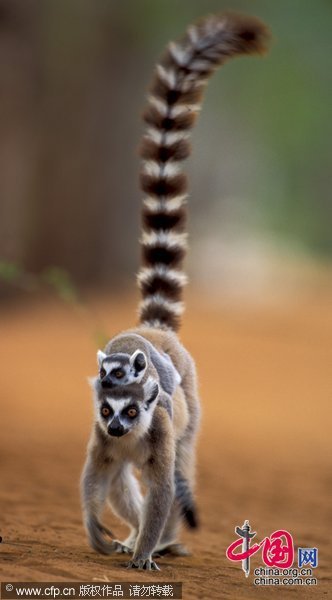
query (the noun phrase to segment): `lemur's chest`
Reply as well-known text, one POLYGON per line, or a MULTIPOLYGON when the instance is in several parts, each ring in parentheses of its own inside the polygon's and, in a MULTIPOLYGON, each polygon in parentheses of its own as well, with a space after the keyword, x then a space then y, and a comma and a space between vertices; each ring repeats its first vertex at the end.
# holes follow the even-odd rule
POLYGON ((120 438, 112 440, 112 442, 108 448, 107 453, 113 464, 127 462, 132 463, 135 467, 140 468, 145 464, 150 457, 151 450, 145 439, 136 439, 129 434, 120 438))

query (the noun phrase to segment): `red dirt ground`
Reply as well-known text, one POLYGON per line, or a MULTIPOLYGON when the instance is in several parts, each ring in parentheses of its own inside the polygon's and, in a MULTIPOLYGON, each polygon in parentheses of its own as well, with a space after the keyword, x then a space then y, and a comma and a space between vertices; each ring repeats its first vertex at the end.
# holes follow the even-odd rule
MULTIPOLYGON (((209 307, 196 298, 190 301, 181 338, 196 359, 200 376, 203 416, 198 452, 198 499, 202 528, 196 533, 184 532, 183 537, 193 553, 191 557, 160 559, 161 573, 134 573, 123 570, 123 557, 102 557, 88 547, 81 521, 78 485, 92 418, 92 406, 86 376, 95 373, 96 323, 99 317, 110 336, 133 324, 133 305, 123 300, 93 301, 88 312, 51 302, 39 303, 3 314, 0 320, 2 421, 0 446, 1 466, 1 534, 5 541, 0 547, 0 572, 2 581, 182 581, 184 599, 225 598, 237 599, 298 597, 305 599, 328 597, 330 568, 328 549, 331 521, 331 474, 329 466, 331 455, 331 303, 319 297, 307 305, 244 311, 209 307), (257 555, 252 558, 250 578, 246 579, 239 564, 228 562, 224 550, 235 538, 234 527, 243 523, 248 518, 259 540, 279 528, 289 530, 293 535, 296 546, 319 547, 318 586, 256 588, 253 583, 253 569, 263 563, 257 555)), ((105 520, 119 535, 125 530, 110 513, 105 520)))

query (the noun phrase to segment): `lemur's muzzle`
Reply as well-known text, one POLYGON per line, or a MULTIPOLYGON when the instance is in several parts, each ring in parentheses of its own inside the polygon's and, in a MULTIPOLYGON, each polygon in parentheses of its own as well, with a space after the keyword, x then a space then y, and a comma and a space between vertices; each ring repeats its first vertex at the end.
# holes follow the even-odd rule
POLYGON ((114 385, 113 384, 109 375, 107 375, 102 379, 101 380, 101 384, 103 388, 110 388, 114 385))
POLYGON ((127 433, 128 431, 120 422, 118 417, 117 416, 113 418, 111 422, 108 426, 108 431, 109 435, 117 437, 120 437, 127 433))

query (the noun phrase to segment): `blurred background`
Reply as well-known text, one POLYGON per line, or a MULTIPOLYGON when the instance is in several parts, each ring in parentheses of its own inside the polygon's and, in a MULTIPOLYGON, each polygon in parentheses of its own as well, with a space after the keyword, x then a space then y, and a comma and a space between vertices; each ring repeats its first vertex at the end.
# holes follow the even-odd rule
POLYGON ((19 271, 42 275, 49 268, 63 269, 78 287, 118 289, 132 283, 139 261, 138 239, 141 195, 138 186, 139 159, 137 150, 142 132, 140 117, 154 64, 169 39, 180 36, 189 22, 205 13, 229 8, 257 14, 272 26, 273 42, 269 57, 237 60, 228 64, 212 79, 193 141, 193 155, 188 164, 190 187, 190 250, 188 268, 194 286, 217 281, 221 292, 257 298, 267 291, 280 294, 280 279, 285 289, 329 268, 332 252, 331 227, 331 174, 329 145, 332 135, 330 112, 331 56, 330 47, 331 3, 322 0, 312 3, 279 1, 163 0, 116 1, 108 0, 0 0, 0 244, 2 296, 15 292, 15 283, 27 287, 29 278, 18 277, 19 271))
MULTIPOLYGON (((232 9, 257 15, 270 25, 274 39, 268 57, 238 59, 226 64, 211 81, 193 138, 193 153, 186 166, 190 185, 189 218, 190 248, 187 264, 191 282, 186 293, 187 310, 180 336, 197 362, 204 415, 198 453, 198 499, 203 527, 195 537, 185 535, 195 557, 163 562, 162 580, 173 577, 184 582, 187 599, 217 597, 209 586, 217 582, 230 597, 257 597, 240 570, 225 559, 225 549, 234 539, 234 527, 249 518, 260 539, 279 528, 290 530, 297 545, 320 547, 320 593, 328 583, 327 530, 330 514, 332 293, 331 178, 331 43, 332 3, 328 1, 207 0, 0 0, 0 297, 1 407, 3 422, 0 444, 1 485, 0 534, 17 546, 0 545, 0 576, 20 580, 89 580, 93 577, 129 581, 118 559, 106 559, 89 551, 81 523, 78 482, 92 419, 92 407, 86 377, 96 372, 95 351, 112 335, 134 324, 137 299, 135 276, 139 264, 140 204, 138 148, 143 130, 140 117, 155 62, 169 40, 181 36, 188 23, 209 12, 232 9)), ((118 532, 119 521, 108 515, 111 528, 118 532)), ((151 580, 151 575, 135 574, 135 580, 151 580)), ((314 598, 301 587, 301 598, 314 598)))

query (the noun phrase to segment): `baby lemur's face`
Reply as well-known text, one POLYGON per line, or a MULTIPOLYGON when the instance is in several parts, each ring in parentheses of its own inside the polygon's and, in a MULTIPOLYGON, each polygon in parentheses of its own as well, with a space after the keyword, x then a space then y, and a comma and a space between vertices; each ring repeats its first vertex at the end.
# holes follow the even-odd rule
POLYGON ((94 386, 95 390, 95 400, 96 418, 103 431, 109 435, 118 438, 130 433, 134 433, 139 437, 145 433, 149 428, 159 392, 159 387, 157 382, 150 377, 145 384, 140 384, 134 383, 126 385, 113 386, 109 389, 102 386, 101 382, 97 379, 94 386))
POLYGON ((97 354, 100 381, 103 388, 111 388, 114 386, 118 386, 127 385, 133 383, 138 383, 142 380, 147 368, 147 360, 145 354, 139 350, 135 351, 132 355, 124 353, 115 353, 108 355, 99 350, 97 354))

